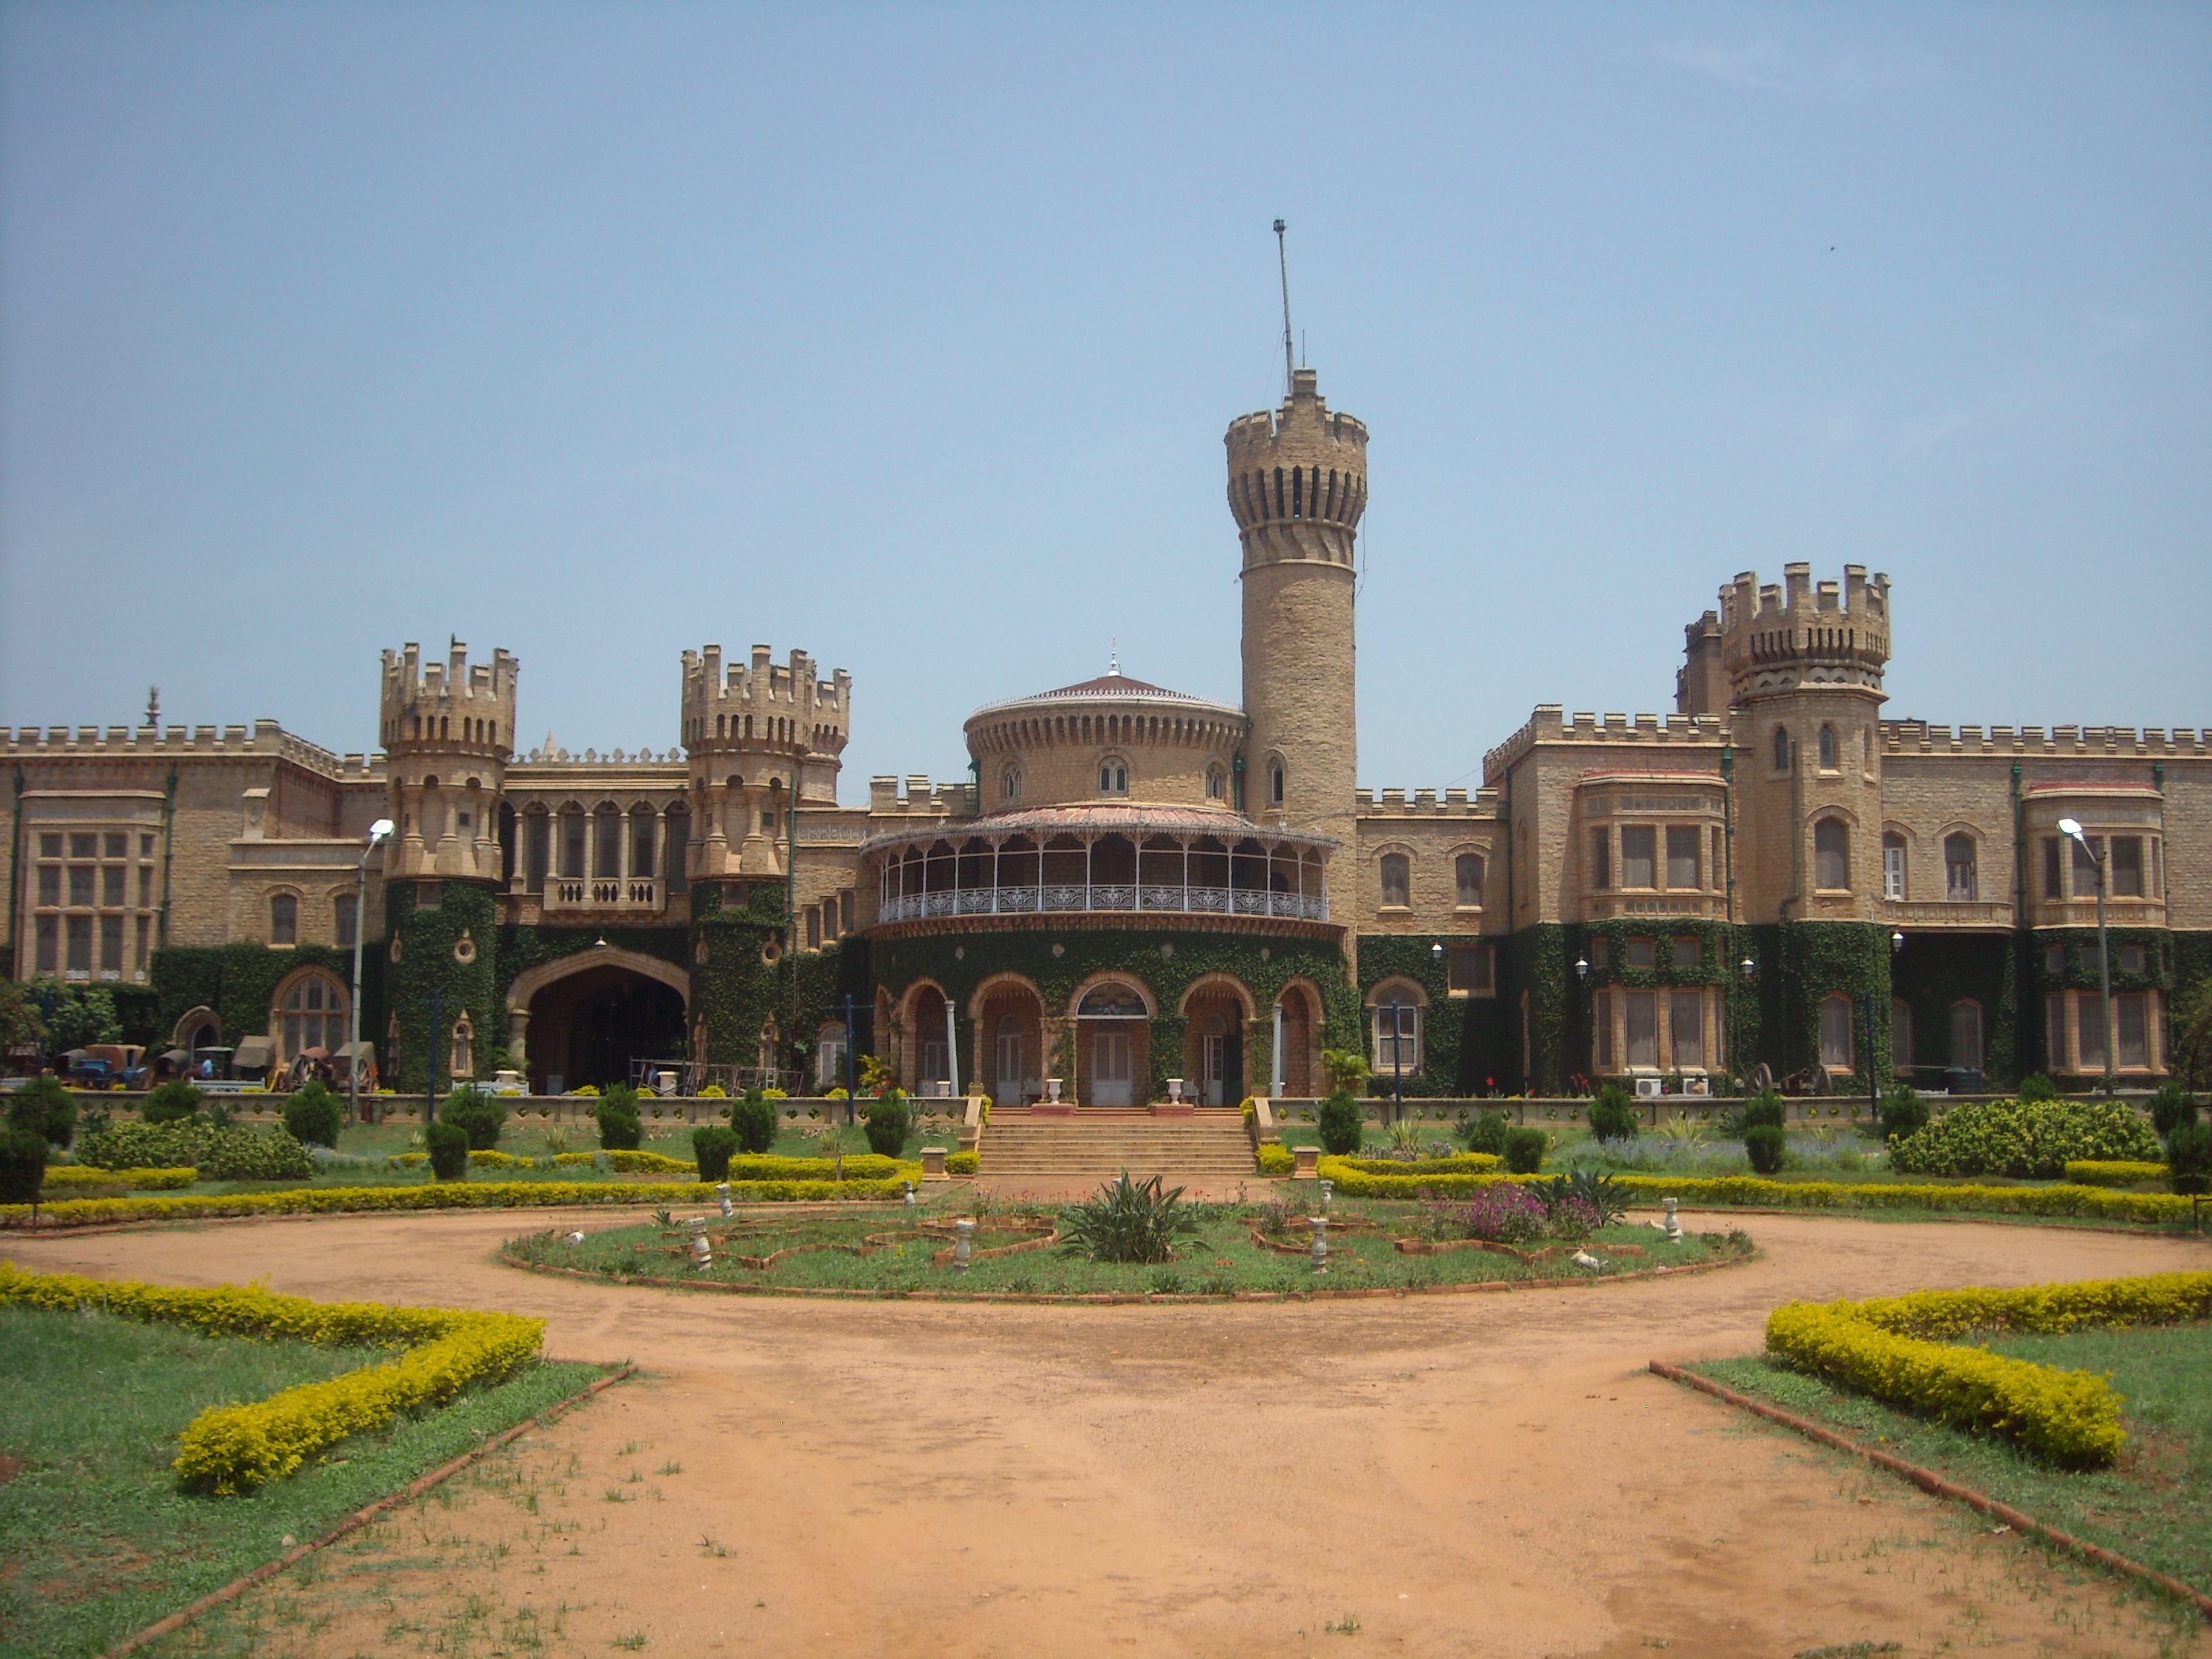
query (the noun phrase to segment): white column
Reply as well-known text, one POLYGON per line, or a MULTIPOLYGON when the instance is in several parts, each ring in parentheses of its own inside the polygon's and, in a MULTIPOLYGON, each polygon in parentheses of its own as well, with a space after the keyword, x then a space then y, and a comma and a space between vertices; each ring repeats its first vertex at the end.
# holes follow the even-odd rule
POLYGON ((1285 1084, 1284 1052, 1285 1020, 1283 1003, 1279 995, 1273 1003, 1270 1098, 1282 1098, 1285 1084))

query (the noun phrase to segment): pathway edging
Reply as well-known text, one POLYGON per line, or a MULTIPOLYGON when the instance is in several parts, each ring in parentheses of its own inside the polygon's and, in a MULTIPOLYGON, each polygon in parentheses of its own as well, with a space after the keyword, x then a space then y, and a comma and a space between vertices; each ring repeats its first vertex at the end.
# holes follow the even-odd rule
POLYGON ((1833 1429, 1721 1384, 1677 1365, 1655 1359, 1648 1362, 1650 1372, 1691 1387, 1840 1450, 1859 1456, 1897 1474, 1931 1495, 1962 1504, 1999 1520, 2016 1532, 2039 1537, 2100 1565, 2147 1582, 2192 1605, 2209 1620, 2212 1620, 2212 1596, 2142 1564, 2055 1528, 1974 1489, 1948 1480, 1935 1471, 1857 1442, 1833 1429))
POLYGON ((226 1602, 362 1527, 386 1510, 416 1498, 534 1428, 545 1427, 576 1405, 637 1373, 635 1364, 626 1364, 410 1483, 407 1486, 364 1507, 320 1535, 254 1569, 133 1635, 108 1650, 106 1659, 120 1659, 185 1626, 202 1614, 226 1602))

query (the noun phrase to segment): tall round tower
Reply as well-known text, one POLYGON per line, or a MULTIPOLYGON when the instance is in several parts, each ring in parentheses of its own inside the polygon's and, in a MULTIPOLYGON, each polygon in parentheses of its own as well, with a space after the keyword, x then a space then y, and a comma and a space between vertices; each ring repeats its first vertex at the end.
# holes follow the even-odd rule
POLYGON ((383 652, 380 725, 396 835, 387 845, 385 872, 392 879, 501 881, 502 861, 496 814, 515 730, 518 659, 504 649, 496 650, 491 665, 468 665, 466 644, 454 640, 447 663, 423 663, 418 644, 409 642, 402 653, 383 652))
POLYGON ((1352 842, 1356 773, 1354 605, 1356 531, 1367 499, 1366 428, 1353 416, 1331 412, 1318 394, 1316 371, 1298 368, 1283 406, 1237 419, 1226 432, 1229 500, 1243 545, 1243 700, 1251 728, 1243 758, 1242 807, 1254 817, 1352 842))

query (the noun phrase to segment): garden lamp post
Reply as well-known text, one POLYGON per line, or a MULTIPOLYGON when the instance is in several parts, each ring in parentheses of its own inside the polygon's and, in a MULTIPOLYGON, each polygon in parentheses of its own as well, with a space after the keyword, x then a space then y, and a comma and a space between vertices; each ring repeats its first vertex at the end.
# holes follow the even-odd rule
POLYGON ((2091 842, 2077 819, 2062 818, 2057 826, 2063 835, 2073 840, 2092 860, 2097 872, 2097 920, 2100 954, 2104 1090, 2109 1098, 2115 1091, 2115 1056, 2106 904, 2108 883, 2106 853, 2100 845, 2091 842))
POLYGON ((1405 1024, 1404 1012, 1412 1006, 1404 1002, 1401 993, 1394 990, 1391 1001, 1387 1005, 1389 1012, 1394 1089, 1392 1122, 1396 1123, 1402 1115, 1402 1047, 1405 1024))
POLYGON ((349 1008, 350 1121, 360 1122, 361 1026, 361 991, 366 918, 365 914, 366 868, 371 856, 396 828, 392 819, 379 819, 370 825, 368 842, 358 864, 356 910, 352 922, 355 933, 349 1008))

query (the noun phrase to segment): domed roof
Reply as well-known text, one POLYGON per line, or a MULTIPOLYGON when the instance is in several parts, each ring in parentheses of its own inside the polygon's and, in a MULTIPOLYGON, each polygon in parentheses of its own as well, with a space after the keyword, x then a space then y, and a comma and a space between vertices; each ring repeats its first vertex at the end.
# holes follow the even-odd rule
POLYGON ((1204 710, 1242 718, 1242 711, 1233 706, 1178 692, 1122 674, 1116 667, 1105 674, 1065 687, 988 704, 978 708, 970 718, 1032 704, 1062 705, 1073 702, 1134 702, 1204 710))

